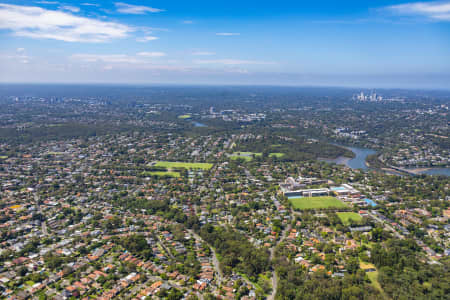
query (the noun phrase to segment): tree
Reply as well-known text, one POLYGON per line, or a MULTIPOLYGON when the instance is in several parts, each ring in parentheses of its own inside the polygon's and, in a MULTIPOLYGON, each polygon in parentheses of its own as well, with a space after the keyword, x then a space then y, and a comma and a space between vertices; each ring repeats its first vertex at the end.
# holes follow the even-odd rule
POLYGON ((357 258, 353 257, 351 257, 347 262, 346 267, 347 271, 352 274, 356 273, 359 268, 359 262, 357 258))

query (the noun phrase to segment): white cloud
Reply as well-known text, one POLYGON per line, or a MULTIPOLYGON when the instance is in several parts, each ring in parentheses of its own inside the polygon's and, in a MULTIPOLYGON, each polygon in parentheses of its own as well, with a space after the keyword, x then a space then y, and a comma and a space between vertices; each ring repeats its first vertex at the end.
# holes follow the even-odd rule
POLYGON ((136 41, 141 42, 146 42, 156 40, 160 38, 153 36, 143 36, 145 37, 137 38, 136 41))
POLYGON ((139 63, 140 61, 135 57, 123 54, 108 54, 110 55, 102 54, 75 54, 70 57, 70 58, 74 60, 78 60, 79 61, 92 63, 96 62, 115 63, 139 63))
POLYGON ((217 36, 238 36, 241 34, 239 33, 223 32, 221 33, 216 33, 217 36))
POLYGON ((137 53, 138 56, 151 57, 161 57, 166 56, 166 53, 162 52, 141 52, 137 53))
POLYGON ((257 61, 249 60, 229 59, 218 59, 216 60, 198 60, 194 61, 194 63, 199 64, 210 64, 229 65, 273 65, 276 63, 272 62, 257 61))
POLYGON ((4 60, 5 59, 9 61, 10 63, 11 61, 18 62, 23 64, 27 64, 30 62, 30 58, 29 56, 25 54, 25 48, 17 48, 15 52, 15 53, 4 54, 0 53, 0 60, 4 60))
POLYGON ((195 22, 191 20, 185 20, 181 22, 184 24, 192 24, 195 22))
POLYGON ((152 63, 151 58, 155 58, 162 57, 166 56, 166 54, 162 52, 140 52, 135 55, 119 54, 75 54, 69 57, 71 59, 77 61, 88 63, 106 63, 110 65, 113 64, 134 64, 132 65, 141 64, 139 65, 145 64, 152 63))
POLYGON ((388 6, 387 9, 392 12, 402 15, 417 16, 421 16, 436 20, 450 21, 450 1, 434 1, 432 2, 419 2, 407 3, 398 5, 388 6))
POLYGON ((38 1, 35 3, 42 4, 57 4, 60 2, 54 1, 48 1, 42 0, 44 1, 38 1))
POLYGON ((80 11, 80 8, 74 6, 66 5, 65 6, 61 6, 60 9, 61 9, 72 12, 76 13, 80 11))
POLYGON ((217 54, 213 52, 203 51, 195 51, 197 52, 193 52, 192 55, 197 56, 211 56, 217 54))
POLYGON ((81 5, 87 6, 91 6, 100 7, 100 5, 99 4, 84 2, 86 3, 81 3, 81 5))
POLYGON ((145 14, 149 12, 151 13, 155 13, 164 11, 165 10, 146 6, 138 6, 120 2, 116 2, 115 5, 117 9, 117 11, 121 13, 132 14, 145 14))
POLYGON ((70 42, 94 42, 92 43, 105 42, 114 39, 127 37, 130 32, 135 30, 128 26, 119 23, 102 21, 91 18, 75 16, 66 12, 44 9, 39 7, 23 6, 4 4, 0 4, 0 29, 4 29, 11 30, 17 36, 27 37, 39 39, 52 39, 70 42))

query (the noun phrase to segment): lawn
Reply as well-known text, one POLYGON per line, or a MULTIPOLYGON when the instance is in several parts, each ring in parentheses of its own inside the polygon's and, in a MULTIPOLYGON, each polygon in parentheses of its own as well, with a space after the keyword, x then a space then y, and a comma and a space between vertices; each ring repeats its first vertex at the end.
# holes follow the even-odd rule
POLYGON ((189 114, 184 114, 186 115, 181 115, 177 117, 180 119, 187 119, 191 118, 191 115, 189 114))
POLYGON ((7 159, 9 157, 7 156, 0 156, 0 159, 7 159))
MULTIPOLYGON (((241 159, 243 159, 247 161, 251 161, 253 158, 253 156, 258 157, 262 156, 262 153, 246 152, 235 152, 229 157, 234 160, 241 159)), ((270 152, 269 157, 275 157, 280 158, 284 156, 286 154, 282 153, 271 153, 270 152)))
POLYGON ((362 261, 360 261, 360 268, 364 270, 369 269, 376 269, 375 265, 374 264, 362 261))
POLYGON ((338 199, 330 196, 323 196, 319 197, 305 197, 293 198, 289 199, 295 209, 303 210, 316 209, 342 208, 347 208, 347 205, 338 199))
POLYGON ((385 297, 384 292, 378 280, 378 270, 376 270, 376 268, 374 264, 366 262, 360 261, 360 268, 364 270, 369 269, 374 269, 377 271, 371 272, 366 272, 367 275, 372 284, 372 286, 380 291, 385 297))
POLYGON ((371 282, 373 286, 377 289, 382 292, 383 291, 379 282, 378 281, 378 271, 374 271, 376 272, 368 272, 367 275, 371 282))
POLYGON ((208 170, 212 168, 213 164, 209 163, 193 163, 179 162, 175 162, 159 161, 154 164, 155 167, 161 167, 169 169, 174 168, 196 169, 208 170))
POLYGON ((143 172, 142 175, 145 176, 149 176, 166 177, 173 177, 177 178, 181 176, 182 175, 178 172, 174 172, 166 171, 168 172, 162 171, 151 171, 149 172, 143 172))
POLYGON ((344 225, 349 225, 351 220, 358 222, 362 220, 362 216, 357 213, 351 212, 337 212, 337 215, 344 225))
POLYGON ((230 154, 230 158, 234 160, 241 159, 243 159, 247 161, 251 161, 253 159, 253 155, 256 156, 262 156, 262 153, 244 152, 234 152, 231 156, 230 154))
POLYGON ((245 156, 233 155, 228 156, 233 160, 242 159, 246 161, 251 161, 253 158, 249 156, 245 156))

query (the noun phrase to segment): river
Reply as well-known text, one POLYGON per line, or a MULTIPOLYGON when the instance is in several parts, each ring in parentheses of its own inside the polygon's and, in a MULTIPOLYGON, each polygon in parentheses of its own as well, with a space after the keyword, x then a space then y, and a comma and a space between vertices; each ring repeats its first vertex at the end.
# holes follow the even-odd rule
POLYGON ((450 168, 431 168, 423 171, 419 172, 420 174, 435 175, 441 175, 450 176, 450 168))
MULTIPOLYGON (((339 157, 335 159, 319 159, 322 161, 344 165, 353 169, 358 169, 367 170, 368 168, 366 161, 367 156, 377 153, 375 150, 366 148, 350 147, 349 146, 337 145, 338 146, 343 147, 352 151, 355 155, 355 157, 351 159, 346 157, 339 157)), ((450 176, 450 168, 430 168, 422 171, 418 172, 419 174, 436 175, 441 175, 450 176)), ((400 175, 394 172, 386 172, 390 174, 400 175)))
POLYGON ((206 127, 208 126, 204 124, 196 121, 193 121, 194 126, 197 127, 206 127))
POLYGON ((343 147, 352 151, 355 155, 355 157, 353 158, 342 157, 342 156, 335 159, 319 159, 330 163, 342 164, 353 169, 358 169, 367 170, 368 166, 366 164, 366 159, 368 155, 371 155, 376 153, 376 151, 372 149, 353 147, 344 146, 340 145, 336 145, 342 147, 343 147))

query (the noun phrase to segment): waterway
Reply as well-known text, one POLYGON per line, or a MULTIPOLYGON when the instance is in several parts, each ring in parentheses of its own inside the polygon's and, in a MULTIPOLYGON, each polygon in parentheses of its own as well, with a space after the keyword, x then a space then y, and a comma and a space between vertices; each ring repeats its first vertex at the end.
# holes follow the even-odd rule
POLYGON ((194 126, 197 127, 207 127, 207 125, 194 121, 193 122, 194 126))
POLYGON ((372 149, 365 148, 351 147, 339 145, 337 146, 343 147, 352 151, 355 155, 355 157, 353 158, 342 157, 342 156, 335 159, 319 159, 330 163, 334 163, 344 165, 353 169, 358 169, 367 170, 368 168, 366 161, 367 156, 371 155, 376 153, 376 151, 372 149))
MULTIPOLYGON (((341 145, 336 145, 342 147, 343 147, 352 151, 355 155, 355 157, 351 159, 346 157, 339 157, 335 159, 319 159, 330 163, 334 163, 344 165, 353 169, 358 169, 367 170, 368 168, 366 161, 367 156, 371 155, 376 153, 376 151, 372 149, 345 146, 341 145)), ((450 176, 450 168, 430 168, 416 173, 418 174, 437 175, 441 175, 450 176)), ((386 173, 396 175, 402 175, 395 172, 386 171, 386 173)))
POLYGON ((450 176, 450 168, 432 168, 419 172, 420 174, 435 175, 441 175, 450 176))

